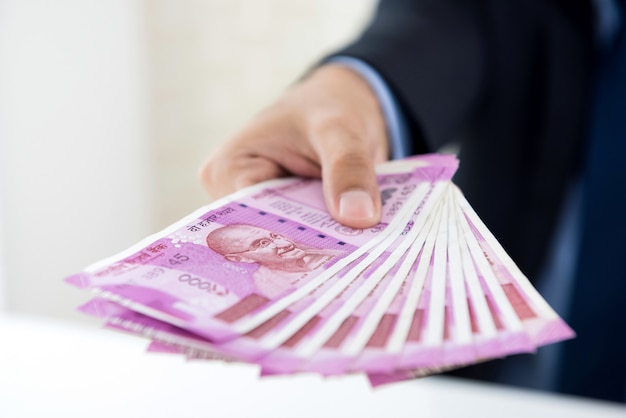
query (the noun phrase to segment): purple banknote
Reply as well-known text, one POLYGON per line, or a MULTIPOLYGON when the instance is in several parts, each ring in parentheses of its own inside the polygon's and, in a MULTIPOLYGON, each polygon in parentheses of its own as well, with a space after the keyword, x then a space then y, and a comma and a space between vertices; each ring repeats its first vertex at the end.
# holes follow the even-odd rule
POLYGON ((374 386, 423 376, 516 353, 533 352, 538 346, 573 337, 573 332, 548 305, 501 247, 451 180, 459 162, 450 155, 425 155, 379 165, 377 173, 382 203, 381 223, 367 229, 350 229, 334 221, 326 209, 320 180, 299 178, 279 179, 247 188, 205 207, 127 250, 66 279, 70 284, 97 292, 97 297, 79 308, 82 312, 103 319, 107 328, 151 339, 148 351, 181 355, 188 359, 249 362, 261 365, 261 376, 312 371, 326 376, 365 371, 374 386))
POLYGON ((391 163, 383 167, 378 177, 383 201, 383 214, 380 224, 364 230, 348 228, 334 221, 325 209, 321 181, 310 179, 282 179, 251 187, 199 210, 163 231, 142 241, 123 253, 98 263, 67 279, 68 283, 98 292, 100 296, 120 303, 136 311, 161 320, 215 341, 224 341, 249 332, 277 314, 372 248, 402 224, 403 202, 415 195, 421 195, 423 201, 436 183, 450 181, 458 163, 453 156, 427 155, 417 158, 391 163))

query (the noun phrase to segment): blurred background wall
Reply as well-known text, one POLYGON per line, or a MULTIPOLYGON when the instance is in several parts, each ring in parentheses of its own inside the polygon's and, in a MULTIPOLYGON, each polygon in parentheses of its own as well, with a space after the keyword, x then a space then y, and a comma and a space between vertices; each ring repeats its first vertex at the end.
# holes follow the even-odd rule
POLYGON ((256 112, 266 105, 287 86, 292 83, 325 54, 350 40, 364 24, 374 3, 370 0, 205 0, 187 1, 162 0, 146 2, 147 48, 149 66, 150 140, 154 146, 156 195, 154 208, 157 222, 169 223, 207 201, 204 194, 195 178, 198 167, 212 148, 237 130, 256 112), (176 205, 171 199, 181 199, 176 205))
POLYGON ((375 0, 57 0, 0 0, 0 310, 80 320, 73 308, 89 297, 62 282, 62 278, 129 246, 149 234, 159 230, 209 201, 197 180, 197 170, 205 156, 325 54, 353 38, 370 16, 375 0))
POLYGON ((82 295, 62 282, 62 278, 92 262, 131 244, 153 227, 150 211, 153 185, 148 181, 151 163, 147 121, 147 96, 144 10, 141 2, 122 0, 101 1, 89 0, 66 0, 51 2, 40 0, 0 0, 0 108, 2 112, 0 160, 4 270, 4 304, 7 310, 52 316, 74 317, 73 307, 82 295))

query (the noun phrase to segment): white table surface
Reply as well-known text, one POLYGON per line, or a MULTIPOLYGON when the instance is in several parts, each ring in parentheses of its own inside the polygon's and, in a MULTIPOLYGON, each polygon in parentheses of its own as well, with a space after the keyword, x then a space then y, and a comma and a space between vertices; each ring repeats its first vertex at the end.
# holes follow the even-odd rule
POLYGON ((275 417, 369 417, 386 418, 417 417, 421 418, 442 417, 565 417, 569 418, 588 417, 600 418, 626 417, 626 407, 615 404, 506 388, 445 377, 435 377, 392 385, 373 390, 362 375, 325 380, 312 375, 260 379, 254 366, 197 361, 187 362, 174 355, 145 353, 146 341, 95 327, 17 316, 0 315, 0 418, 30 417, 275 417))

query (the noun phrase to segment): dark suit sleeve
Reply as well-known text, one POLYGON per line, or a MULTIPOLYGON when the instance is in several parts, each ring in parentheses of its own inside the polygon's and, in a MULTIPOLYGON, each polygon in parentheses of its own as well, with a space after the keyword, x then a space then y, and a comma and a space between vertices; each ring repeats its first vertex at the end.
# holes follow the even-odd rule
POLYGON ((486 57, 485 38, 481 2, 438 0, 381 0, 368 27, 357 41, 340 51, 335 55, 348 55, 365 61, 378 71, 387 82, 408 118, 414 142, 412 153, 433 152, 464 130, 478 107, 484 90, 486 75, 486 57))
POLYGON ((366 62, 380 73, 398 100, 409 125, 414 154, 437 151, 452 140, 460 145, 460 165, 455 180, 487 225, 526 274, 536 278, 544 262, 557 215, 567 186, 576 170, 585 128, 585 105, 590 64, 590 0, 381 0, 370 23, 357 41, 335 54, 356 57, 366 62))
MULTIPOLYGON (((355 42, 337 53, 362 59, 377 70, 386 81, 398 100, 411 127, 414 144, 413 153, 434 152, 449 141, 459 140, 461 166, 454 179, 490 229, 520 267, 532 280, 538 277, 545 264, 549 245, 565 191, 578 172, 585 131, 586 103, 592 59, 592 38, 591 1, 585 0, 381 0, 368 27, 355 42)), ((458 374, 507 383, 528 384, 511 380, 507 368, 510 360, 488 362, 462 370, 458 374)))

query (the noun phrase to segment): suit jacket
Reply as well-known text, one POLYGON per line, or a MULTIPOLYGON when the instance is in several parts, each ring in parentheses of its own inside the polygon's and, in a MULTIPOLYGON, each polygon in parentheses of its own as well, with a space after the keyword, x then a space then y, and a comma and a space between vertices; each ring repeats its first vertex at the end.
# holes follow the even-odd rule
POLYGON ((444 145, 454 142, 460 143, 460 170, 454 178, 481 217, 524 272, 533 280, 544 263, 547 250, 566 187, 577 167, 582 140, 585 136, 585 118, 591 51, 591 8, 587 0, 381 0, 369 25, 360 38, 336 54, 353 56, 367 62, 381 74, 395 95, 408 121, 413 139, 413 153, 435 152, 444 145))
MULTIPOLYGON (((393 92, 407 118, 413 140, 413 153, 433 152, 452 141, 460 144, 460 168, 455 179, 483 220, 530 279, 534 281, 545 262, 551 238, 567 186, 577 171, 583 139, 586 135, 585 117, 587 110, 592 45, 591 4, 585 0, 381 0, 366 31, 354 42, 336 54, 360 58, 379 72, 393 92)), ((453 373, 462 376, 520 384, 506 376, 508 367, 514 362, 527 361, 522 357, 484 363, 453 373)))

